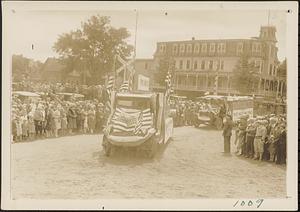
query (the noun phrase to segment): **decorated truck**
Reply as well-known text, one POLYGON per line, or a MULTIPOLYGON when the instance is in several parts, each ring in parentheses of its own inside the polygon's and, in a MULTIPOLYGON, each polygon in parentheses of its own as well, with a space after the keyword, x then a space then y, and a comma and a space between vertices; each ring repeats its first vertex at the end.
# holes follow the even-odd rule
POLYGON ((169 112, 170 111, 165 97, 163 93, 143 92, 112 92, 111 99, 111 113, 108 119, 107 125, 104 131, 102 145, 106 156, 110 156, 113 155, 116 149, 121 148, 133 149, 136 151, 143 152, 144 155, 150 158, 154 157, 160 146, 165 145, 173 135, 173 120, 169 112))
POLYGON ((224 96, 210 95, 206 95, 208 96, 198 97, 196 100, 198 107, 197 116, 195 120, 195 125, 198 126, 201 124, 208 125, 215 127, 217 129, 221 129, 223 125, 222 122, 223 118, 221 110, 221 108, 224 104, 224 96))
POLYGON ((199 107, 195 124, 197 126, 204 124, 208 125, 213 126, 217 129, 222 129, 223 123, 223 119, 226 114, 231 114, 233 121, 240 119, 240 117, 247 115, 252 118, 253 114, 253 98, 248 96, 230 96, 210 95, 206 95, 208 96, 198 97, 197 100, 199 107))

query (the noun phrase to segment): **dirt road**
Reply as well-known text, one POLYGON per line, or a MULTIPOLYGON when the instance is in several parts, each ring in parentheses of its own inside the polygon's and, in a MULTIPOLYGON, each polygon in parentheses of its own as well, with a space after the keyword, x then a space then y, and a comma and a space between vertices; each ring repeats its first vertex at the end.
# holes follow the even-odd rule
POLYGON ((113 158, 106 158, 103 153, 101 145, 101 135, 88 135, 72 136, 55 139, 47 139, 33 142, 12 144, 12 195, 14 199, 32 198, 37 199, 84 199, 107 198, 222 198, 285 197, 285 167, 266 162, 261 163, 248 159, 241 158, 234 155, 225 157, 222 153, 223 149, 223 143, 220 131, 205 129, 196 129, 192 127, 181 127, 175 129, 173 139, 162 154, 152 160, 140 158, 130 158, 129 155, 117 156, 113 158))

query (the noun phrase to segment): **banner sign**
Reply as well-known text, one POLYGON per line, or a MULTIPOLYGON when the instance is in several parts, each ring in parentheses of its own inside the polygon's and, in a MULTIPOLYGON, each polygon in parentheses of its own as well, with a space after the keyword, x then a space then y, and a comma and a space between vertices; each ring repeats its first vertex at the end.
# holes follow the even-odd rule
POLYGON ((138 83, 137 90, 145 91, 149 91, 149 81, 150 83, 149 77, 145 77, 144 75, 139 74, 138 77, 138 83))

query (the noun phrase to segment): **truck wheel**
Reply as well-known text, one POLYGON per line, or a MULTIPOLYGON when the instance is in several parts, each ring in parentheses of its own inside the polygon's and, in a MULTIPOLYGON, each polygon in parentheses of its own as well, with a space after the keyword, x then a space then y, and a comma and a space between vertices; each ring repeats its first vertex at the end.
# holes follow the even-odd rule
POLYGON ((217 119, 216 117, 215 124, 216 128, 219 130, 221 130, 223 126, 222 120, 219 116, 217 119))
POLYGON ((105 156, 109 157, 111 155, 112 149, 112 145, 107 141, 105 137, 103 137, 103 140, 102 145, 104 150, 105 156))
POLYGON ((147 157, 151 159, 154 158, 155 155, 158 148, 158 143, 155 141, 157 140, 151 139, 151 143, 148 150, 147 151, 147 157))

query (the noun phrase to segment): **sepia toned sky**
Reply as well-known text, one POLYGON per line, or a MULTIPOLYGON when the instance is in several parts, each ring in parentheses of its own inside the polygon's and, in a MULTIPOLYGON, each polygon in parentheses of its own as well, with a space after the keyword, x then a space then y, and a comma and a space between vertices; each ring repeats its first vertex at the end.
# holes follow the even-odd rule
MULTIPOLYGON (((193 37, 197 39, 247 38, 259 36, 260 26, 268 24, 268 10, 172 10, 138 10, 138 17, 137 48, 137 58, 152 58, 154 52, 156 47, 156 42, 162 41, 181 40, 189 40, 193 37)), ((86 21, 91 16, 97 14, 103 15, 111 17, 111 25, 115 27, 125 27, 130 31, 131 36, 128 40, 129 44, 134 44, 136 13, 134 10, 104 11, 21 11, 17 10, 12 12, 9 28, 9 34, 14 41, 11 47, 14 54, 22 54, 27 57, 44 62, 49 57, 58 56, 52 49, 53 44, 57 40, 58 35, 80 27, 82 21, 86 21)), ((274 11, 273 9, 270 13, 269 23, 277 28, 276 36, 278 41, 277 45, 279 49, 278 57, 281 62, 286 56, 286 11, 274 11)))

